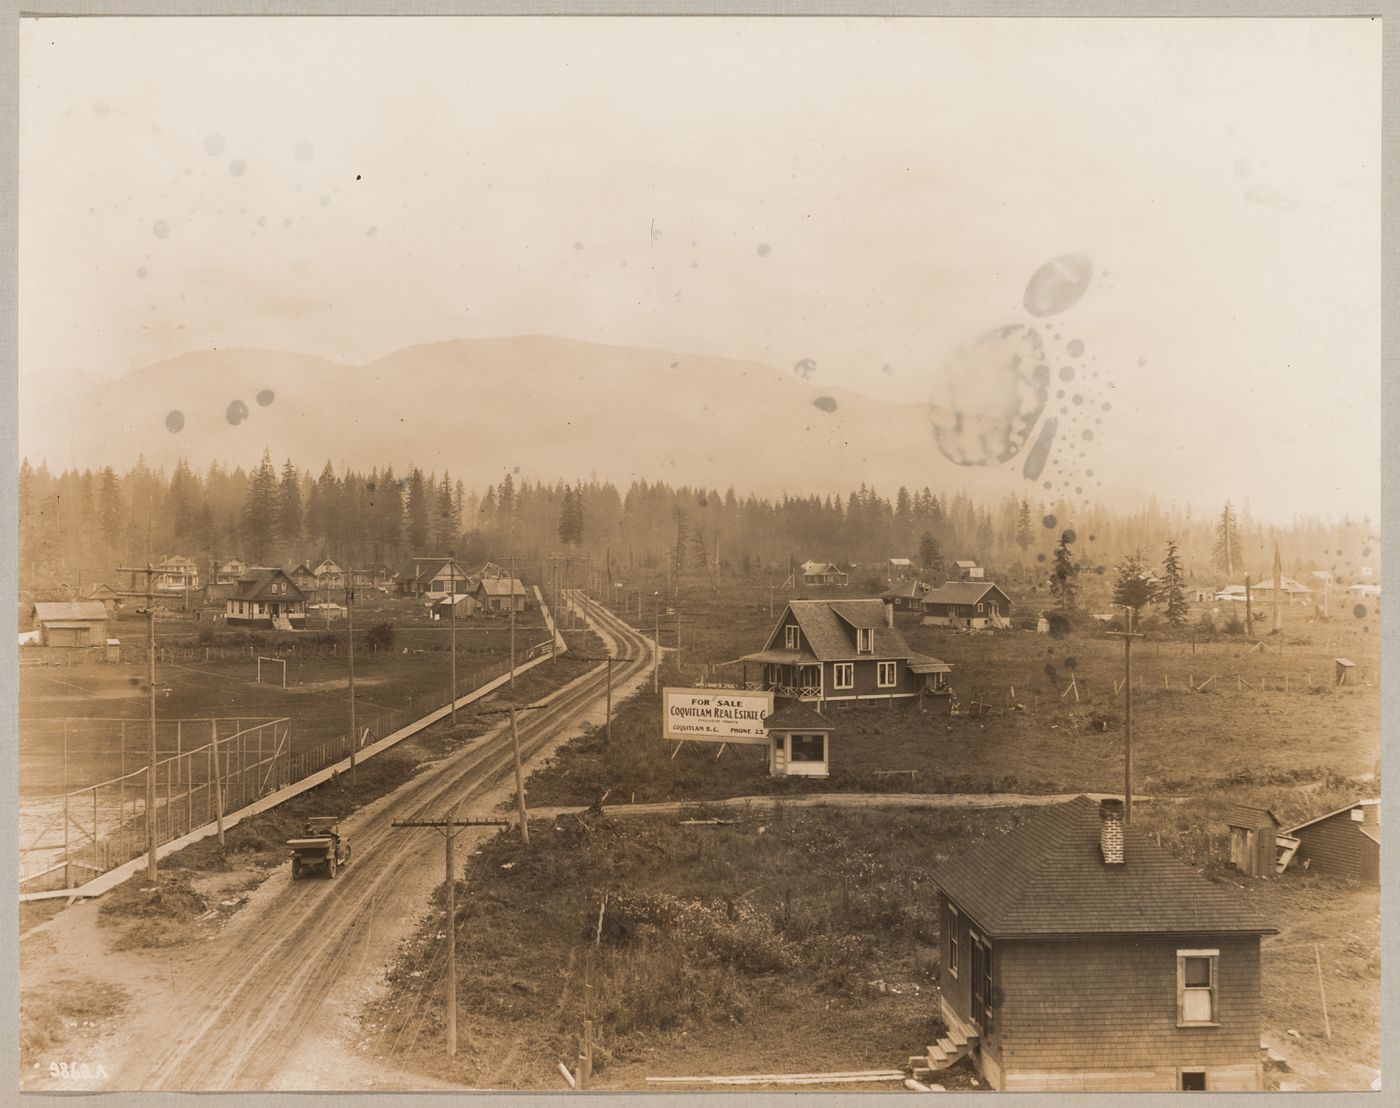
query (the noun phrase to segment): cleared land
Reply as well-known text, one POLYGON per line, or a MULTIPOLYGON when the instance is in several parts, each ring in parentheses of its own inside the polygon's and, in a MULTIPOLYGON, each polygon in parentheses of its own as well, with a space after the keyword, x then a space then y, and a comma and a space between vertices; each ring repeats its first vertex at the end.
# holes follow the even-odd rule
MULTIPOLYGON (((557 1061, 575 1061, 591 984, 595 1089, 645 1089, 647 1076, 895 1069, 933 1040, 939 975, 938 930, 930 873, 940 861, 1016 824, 1029 810, 961 811, 829 809, 784 810, 740 817, 731 823, 681 825, 676 816, 621 819, 567 816, 536 827, 528 851, 509 833, 484 843, 457 889, 462 1051, 453 1063, 444 1057, 442 993, 443 919, 440 896, 390 973, 388 994, 362 1016, 362 1031, 398 1067, 475 1087, 562 1090, 557 1061)), ((1251 881, 1199 865, 1212 878, 1237 884, 1284 932, 1265 943, 1265 1035, 1290 1062, 1270 1067, 1270 1080, 1315 1088, 1365 1088, 1379 1067, 1378 898, 1375 889, 1303 873, 1251 881), (1333 1038, 1323 1036, 1312 941, 1320 940, 1333 1038)), ((1210 817, 1210 811, 1191 805, 1144 805, 1142 823, 1176 848, 1171 829, 1210 817)), ((965 1062, 938 1077, 949 1088, 971 1088, 974 1074, 965 1062)))

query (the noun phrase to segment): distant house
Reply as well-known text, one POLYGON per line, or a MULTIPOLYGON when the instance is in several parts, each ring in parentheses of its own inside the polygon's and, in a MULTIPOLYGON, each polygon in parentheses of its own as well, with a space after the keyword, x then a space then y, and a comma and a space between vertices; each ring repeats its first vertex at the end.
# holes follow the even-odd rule
POLYGON ((890 582, 910 579, 915 572, 912 560, 908 558, 888 558, 886 568, 887 578, 890 582))
POLYGON ((395 572, 390 566, 381 563, 368 570, 369 582, 372 586, 383 587, 388 587, 392 585, 396 576, 395 572))
POLYGON ((1380 870, 1380 799, 1364 800, 1285 830, 1283 834, 1298 840, 1295 863, 1317 872, 1352 878, 1368 882, 1378 882, 1380 870))
POLYGON ((444 596, 452 592, 462 592, 470 577, 451 557, 414 557, 398 572, 397 583, 399 594, 407 596, 444 596))
MULTIPOLYGON (((1284 575, 1282 579, 1282 598, 1291 603, 1309 603, 1313 594, 1313 590, 1284 575)), ((1251 604, 1263 606, 1272 603, 1274 588, 1273 578, 1264 581, 1250 584, 1248 588, 1248 599, 1251 604)), ((1247 594, 1246 586, 1242 584, 1232 584, 1216 593, 1213 598, 1218 601, 1245 603, 1247 594)))
POLYGON ((304 593, 309 595, 315 590, 317 582, 316 576, 304 561, 284 570, 293 583, 304 593))
POLYGON ((167 591, 172 592, 198 589, 201 585, 198 565, 190 559, 178 555, 165 558, 157 565, 152 587, 159 591, 167 591))
POLYGON ((474 576, 479 579, 492 578, 501 578, 509 576, 507 570, 492 561, 488 561, 475 571, 474 576))
POLYGON ((105 645, 107 637, 108 611, 101 600, 84 600, 80 601, 41 601, 34 604, 31 613, 32 620, 39 635, 39 645, 52 647, 77 648, 105 645))
POLYGON ((346 570, 330 559, 325 559, 312 570, 316 580, 316 589, 326 593, 343 592, 347 586, 348 578, 346 570))
POLYGON ((272 567, 257 567, 248 569, 237 583, 233 592, 225 601, 225 623, 231 626, 274 628, 285 630, 298 629, 305 625, 307 600, 306 595, 283 569, 272 567))
POLYGON ((953 564, 959 580, 965 581, 972 580, 981 580, 985 578, 985 569, 974 561, 966 560, 958 560, 953 564))
POLYGON ((843 707, 854 701, 914 698, 926 693, 946 694, 949 664, 912 650, 902 633, 893 626, 893 609, 878 599, 852 600, 795 600, 788 603, 762 650, 744 656, 744 684, 748 685, 748 663, 761 665, 761 688, 802 701, 835 702, 843 707))
POLYGON ((941 934, 940 1012, 948 1033, 929 1049, 928 1067, 939 1070, 968 1055, 993 1090, 1079 1092, 1262 1089, 1260 937, 1277 932, 1233 891, 1199 876, 1135 827, 1124 827, 1122 801, 1079 798, 1041 811, 1004 835, 982 842, 934 870, 941 934))
POLYGON ((921 613, 923 599, 930 587, 922 582, 912 580, 892 587, 881 594, 880 599, 892 607, 895 612, 921 613))
POLYGON ((101 603, 109 616, 121 610, 125 607, 126 598, 109 584, 99 583, 88 589, 83 599, 101 603))
POLYGON ((234 585, 246 571, 248 567, 240 560, 236 558, 231 558, 223 562, 216 567, 213 580, 215 585, 234 585))
POLYGON ((804 586, 831 586, 844 587, 848 585, 848 574, 841 570, 833 563, 807 561, 801 565, 800 572, 804 586))
POLYGON ((964 628, 1010 628, 1012 602, 1009 596, 995 584, 989 582, 957 581, 947 583, 926 593, 922 598, 923 624, 964 628))
POLYGON ((478 581, 473 592, 477 609, 487 613, 509 612, 513 609, 518 612, 525 610, 528 593, 524 585, 518 579, 498 577, 486 577, 478 581))

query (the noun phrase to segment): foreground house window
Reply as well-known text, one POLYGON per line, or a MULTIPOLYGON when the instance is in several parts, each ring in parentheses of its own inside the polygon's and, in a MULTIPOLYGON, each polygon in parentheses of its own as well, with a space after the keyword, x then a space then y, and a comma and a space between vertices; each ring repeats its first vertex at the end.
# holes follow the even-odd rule
POLYGON ((858 628, 858 653, 872 653, 874 648, 873 642, 874 630, 870 628, 858 628))
POLYGON ((950 904, 947 913, 947 932, 949 937, 948 952, 948 970, 952 977, 957 978, 959 974, 960 949, 959 944, 959 924, 960 920, 958 910, 950 904))
POLYGON ((1178 1026, 1211 1025, 1217 1023, 1217 974, 1218 950, 1182 950, 1177 952, 1178 999, 1178 1026))
POLYGON ((852 689, 854 685, 854 663, 838 663, 833 666, 834 689, 852 689))
POLYGON ((1180 1091, 1207 1091, 1206 1074, 1205 1070, 1181 1070, 1180 1075, 1180 1091))
POLYGON ((878 666, 878 687, 894 687, 897 682, 897 662, 880 662, 878 666))
POLYGON ((786 649, 795 650, 800 648, 799 633, 799 627, 790 625, 785 627, 785 645, 786 649))

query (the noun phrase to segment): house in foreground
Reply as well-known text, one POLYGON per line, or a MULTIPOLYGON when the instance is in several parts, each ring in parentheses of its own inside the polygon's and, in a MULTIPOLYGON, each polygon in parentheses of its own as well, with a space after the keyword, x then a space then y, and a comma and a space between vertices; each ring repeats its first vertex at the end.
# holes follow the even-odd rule
POLYGON ((1125 825, 1122 801, 1080 798, 1039 811, 1005 835, 984 841, 935 870, 943 967, 939 1010, 948 1032, 929 1050, 927 1066, 938 1070, 967 1055, 993 1089, 1006 1091, 1107 1092, 1193 1090, 1262 1090, 1260 938, 1277 932, 1229 887, 1216 885, 1182 864, 1146 833, 1125 825))
POLYGON ((226 625, 285 630, 301 629, 306 623, 306 595, 295 584, 286 572, 277 567, 256 567, 248 570, 238 581, 232 593, 225 601, 225 621, 226 625))
POLYGON ((1379 798, 1361 801, 1285 830, 1283 834, 1298 841, 1293 864, 1305 866, 1309 871, 1351 878, 1372 883, 1379 882, 1381 842, 1380 822, 1381 804, 1379 798))
POLYGON ((974 581, 950 581, 924 594, 920 601, 924 624, 976 629, 987 628, 1007 629, 1012 626, 1010 621, 1012 604, 1010 597, 994 583, 974 581))
POLYGON ((761 651, 743 656, 743 680, 748 686, 750 662, 762 667, 760 687, 782 696, 806 701, 835 702, 840 708, 857 701, 885 701, 948 693, 949 664, 914 651, 893 623, 893 609, 877 598, 850 600, 793 600, 788 603, 761 651))

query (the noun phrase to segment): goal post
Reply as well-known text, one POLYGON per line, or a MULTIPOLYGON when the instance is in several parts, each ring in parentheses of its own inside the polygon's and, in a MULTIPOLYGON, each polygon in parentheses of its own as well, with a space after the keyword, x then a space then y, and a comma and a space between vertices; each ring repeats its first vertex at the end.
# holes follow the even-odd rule
POLYGON ((257 656, 257 683, 263 684, 263 668, 264 664, 280 666, 280 685, 284 690, 286 687, 286 660, 282 658, 277 658, 262 656, 257 656))

